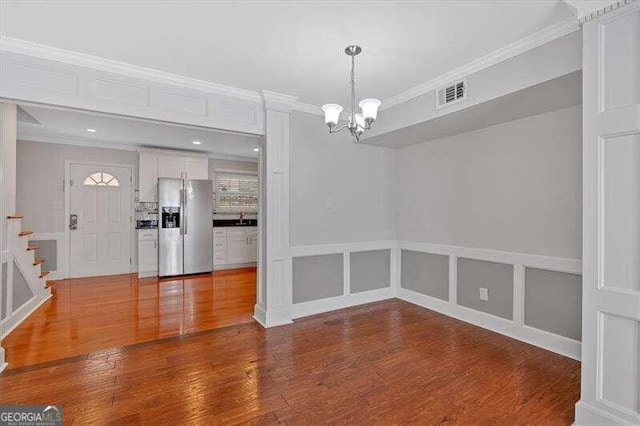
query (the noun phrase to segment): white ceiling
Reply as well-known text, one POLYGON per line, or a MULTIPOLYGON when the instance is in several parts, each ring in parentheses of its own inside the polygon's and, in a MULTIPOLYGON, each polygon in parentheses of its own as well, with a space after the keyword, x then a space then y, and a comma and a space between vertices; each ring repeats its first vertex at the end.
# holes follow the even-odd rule
POLYGON ((18 139, 46 142, 129 149, 133 147, 162 148, 184 150, 207 154, 213 157, 236 159, 255 162, 259 154, 253 150, 260 145, 257 137, 165 123, 73 110, 27 105, 19 106, 29 114, 20 113, 18 119, 18 139), (193 140, 200 141, 202 145, 193 145, 193 140), (90 133, 86 129, 95 129, 96 133, 90 133), (38 122, 29 119, 29 115, 38 122))
POLYGON ((300 101, 317 105, 330 102, 347 104, 349 61, 342 51, 347 44, 355 43, 363 46, 363 54, 357 57, 356 74, 358 98, 373 97, 385 99, 433 78, 535 32, 571 17, 572 11, 562 0, 538 0, 488 1, 484 0, 416 1, 288 1, 235 2, 191 1, 172 2, 128 1, 16 1, 2 0, 0 10, 2 35, 52 46, 208 81, 256 91, 264 89, 299 96, 300 101))
POLYGON ((471 131, 551 111, 582 104, 582 71, 577 71, 561 77, 476 105, 411 126, 387 133, 363 139, 361 143, 385 147, 396 148, 425 142, 471 131))

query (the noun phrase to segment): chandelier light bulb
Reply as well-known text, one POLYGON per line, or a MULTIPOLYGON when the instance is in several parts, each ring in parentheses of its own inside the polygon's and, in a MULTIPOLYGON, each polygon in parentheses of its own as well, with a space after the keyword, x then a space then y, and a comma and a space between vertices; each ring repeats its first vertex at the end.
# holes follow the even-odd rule
POLYGON ((364 120, 371 122, 376 121, 378 109, 381 105, 381 101, 377 99, 373 98, 368 98, 359 102, 359 106, 361 109, 364 120))
POLYGON ((330 127, 336 126, 339 120, 340 114, 343 110, 342 106, 335 104, 327 104, 322 106, 322 110, 324 111, 325 117, 325 123, 330 127))

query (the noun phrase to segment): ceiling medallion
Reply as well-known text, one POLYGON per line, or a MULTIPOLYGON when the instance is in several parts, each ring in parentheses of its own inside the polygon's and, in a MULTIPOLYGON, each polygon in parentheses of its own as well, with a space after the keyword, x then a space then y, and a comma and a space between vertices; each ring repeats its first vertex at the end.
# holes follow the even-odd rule
POLYGON ((358 105, 361 109, 361 113, 355 113, 355 56, 362 52, 362 47, 355 45, 351 45, 345 48, 345 53, 351 57, 351 72, 350 76, 351 92, 351 111, 349 117, 348 122, 340 127, 336 127, 340 118, 340 114, 343 110, 342 106, 335 104, 326 104, 322 106, 325 117, 325 123, 328 125, 330 133, 336 133, 348 128, 355 142, 359 141, 361 136, 365 131, 370 129, 372 124, 376 120, 378 108, 382 105, 379 99, 369 98, 360 101, 358 105))

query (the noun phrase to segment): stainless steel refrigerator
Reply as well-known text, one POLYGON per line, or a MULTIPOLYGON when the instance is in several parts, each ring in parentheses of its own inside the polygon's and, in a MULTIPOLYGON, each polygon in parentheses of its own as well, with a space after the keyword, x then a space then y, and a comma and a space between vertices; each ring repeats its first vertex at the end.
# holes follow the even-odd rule
POLYGON ((160 277, 210 272, 213 268, 213 239, 212 224, 213 202, 213 185, 211 180, 188 180, 165 178, 160 178, 158 182, 158 198, 160 218, 158 235, 159 241, 159 273, 160 277))

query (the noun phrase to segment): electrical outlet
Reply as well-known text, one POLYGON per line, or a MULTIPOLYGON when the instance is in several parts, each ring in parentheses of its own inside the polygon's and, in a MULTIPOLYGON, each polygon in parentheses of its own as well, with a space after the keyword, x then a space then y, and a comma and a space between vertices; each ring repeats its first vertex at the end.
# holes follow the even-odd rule
POLYGON ((62 203, 58 201, 53 201, 52 203, 52 207, 50 207, 54 210, 61 210, 62 208, 62 203))
POLYGON ((488 289, 486 288, 479 288, 480 298, 480 299, 484 301, 488 301, 489 296, 488 293, 488 289))

